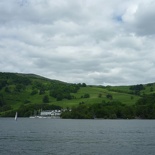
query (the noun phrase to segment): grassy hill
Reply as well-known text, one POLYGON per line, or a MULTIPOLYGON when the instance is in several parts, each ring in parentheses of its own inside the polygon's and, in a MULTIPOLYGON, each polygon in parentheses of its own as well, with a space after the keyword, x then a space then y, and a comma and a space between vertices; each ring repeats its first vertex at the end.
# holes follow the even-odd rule
POLYGON ((81 104, 90 105, 106 102, 114 101, 118 101, 126 105, 134 105, 143 95, 147 94, 151 94, 155 92, 155 85, 154 83, 142 85, 128 86, 91 86, 84 84, 86 83, 80 84, 75 84, 67 83, 60 81, 56 80, 52 80, 38 75, 32 74, 8 73, 2 73, 1 71, 0 76, 0 116, 7 115, 12 115, 12 113, 22 107, 24 108, 32 106, 32 112, 33 110, 33 106, 40 105, 40 109, 46 105, 52 106, 53 105, 63 108, 71 108, 76 107, 81 104))

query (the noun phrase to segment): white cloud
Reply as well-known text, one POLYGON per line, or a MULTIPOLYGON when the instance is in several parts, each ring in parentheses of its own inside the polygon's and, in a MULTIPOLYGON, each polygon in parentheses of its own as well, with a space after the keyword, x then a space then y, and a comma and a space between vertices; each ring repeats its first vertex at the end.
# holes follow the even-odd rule
POLYGON ((152 0, 114 0, 98 0, 94 1, 84 0, 75 1, 69 0, 43 0, 2 0, 0 3, 0 65, 1 71, 12 72, 34 73, 51 78, 74 83, 83 82, 90 84, 109 84, 113 85, 132 84, 154 82, 154 77, 153 72, 155 71, 154 67, 155 47, 154 43, 155 35, 154 20, 155 10, 154 12, 155 2, 152 0))

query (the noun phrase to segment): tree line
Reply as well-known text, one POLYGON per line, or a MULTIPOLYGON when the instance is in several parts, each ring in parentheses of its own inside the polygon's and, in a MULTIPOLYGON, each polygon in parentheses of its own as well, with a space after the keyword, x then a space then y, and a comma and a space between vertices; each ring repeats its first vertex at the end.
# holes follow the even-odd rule
POLYGON ((72 111, 69 111, 69 110, 62 113, 61 117, 63 118, 82 119, 105 118, 103 119, 133 119, 137 118, 142 119, 155 119, 155 94, 150 94, 144 96, 140 99, 137 101, 135 105, 125 105, 118 101, 111 101, 105 102, 107 101, 102 101, 102 103, 94 104, 90 105, 86 104, 83 103, 82 105, 80 102, 79 106, 73 108, 72 111))

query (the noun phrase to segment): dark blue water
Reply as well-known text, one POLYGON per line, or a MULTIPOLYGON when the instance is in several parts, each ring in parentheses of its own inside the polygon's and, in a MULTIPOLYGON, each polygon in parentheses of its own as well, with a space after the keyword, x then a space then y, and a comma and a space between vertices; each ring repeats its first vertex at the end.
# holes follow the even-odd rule
POLYGON ((0 118, 0 154, 5 155, 155 155, 155 120, 74 120, 52 119, 40 119, 20 118, 16 121, 12 118, 0 118))

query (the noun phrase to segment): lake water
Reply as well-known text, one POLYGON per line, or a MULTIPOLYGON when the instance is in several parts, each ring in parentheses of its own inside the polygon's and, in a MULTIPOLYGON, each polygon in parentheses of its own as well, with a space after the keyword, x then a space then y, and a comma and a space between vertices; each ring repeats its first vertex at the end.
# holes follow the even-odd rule
POLYGON ((16 121, 12 118, 0 118, 0 154, 5 155, 155 155, 155 120, 76 120, 54 119, 40 119, 20 118, 16 121))

